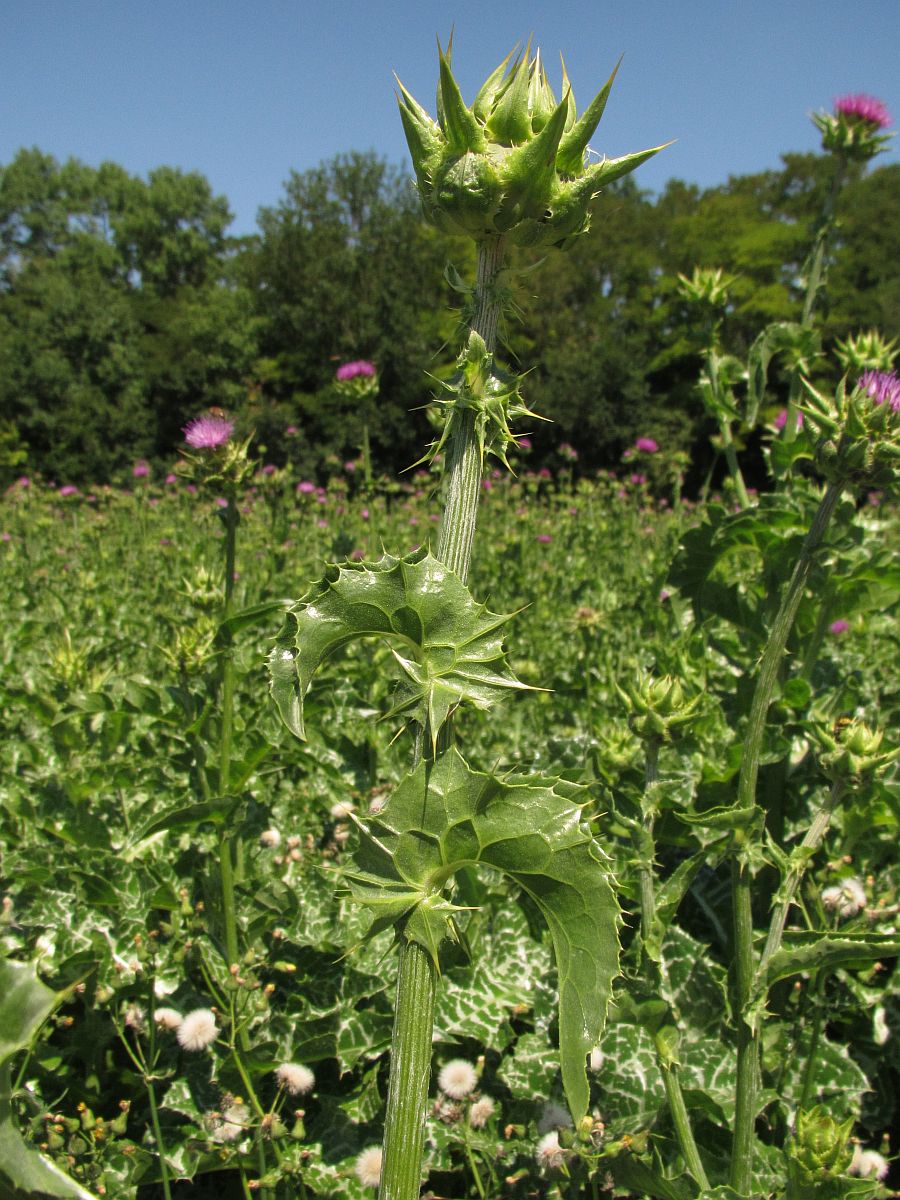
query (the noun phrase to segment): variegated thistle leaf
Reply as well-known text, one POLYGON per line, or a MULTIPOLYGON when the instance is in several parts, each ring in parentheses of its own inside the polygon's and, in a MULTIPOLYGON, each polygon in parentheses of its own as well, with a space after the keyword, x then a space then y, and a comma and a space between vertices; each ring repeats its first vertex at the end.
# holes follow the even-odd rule
POLYGON ((591 833, 576 799, 581 789, 560 779, 511 775, 501 778, 471 770, 455 747, 432 763, 423 762, 404 777, 380 814, 360 825, 361 837, 353 868, 344 873, 353 896, 376 912, 373 931, 397 924, 406 938, 420 942, 435 958, 443 938, 454 936, 453 907, 444 888, 458 869, 471 864, 484 863, 509 875, 537 903, 549 927, 558 973, 560 1054, 563 1085, 574 1119, 579 1120, 587 1110, 586 1056, 601 1038, 612 982, 619 969, 619 908, 612 888, 608 861, 591 833))
POLYGON ((271 691, 283 719, 296 736, 304 738, 303 701, 313 674, 330 653, 356 638, 381 637, 388 640, 403 676, 400 696, 388 716, 402 714, 422 724, 435 747, 440 728, 460 702, 467 701, 482 709, 490 708, 507 690, 528 688, 508 670, 501 628, 509 616, 493 614, 475 600, 460 579, 426 550, 420 550, 402 559, 386 555, 375 563, 351 562, 333 568, 287 612, 285 624, 268 659, 271 691))

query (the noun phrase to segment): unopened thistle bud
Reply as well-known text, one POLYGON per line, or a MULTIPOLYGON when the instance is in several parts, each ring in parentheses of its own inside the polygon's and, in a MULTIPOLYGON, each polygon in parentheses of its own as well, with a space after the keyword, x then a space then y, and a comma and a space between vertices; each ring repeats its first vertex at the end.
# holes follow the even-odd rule
POLYGON ((854 1122, 852 1117, 845 1122, 839 1124, 819 1105, 807 1111, 798 1112, 795 1133, 787 1148, 790 1172, 797 1181, 807 1185, 813 1181, 823 1182, 846 1173, 852 1160, 853 1154, 849 1139, 854 1122))
POLYGON ((879 730, 872 730, 863 721, 840 719, 830 731, 820 728, 814 734, 822 750, 819 759, 820 770, 833 782, 842 784, 846 790, 854 790, 882 772, 900 755, 900 749, 886 752, 882 750, 883 733, 879 730))
POLYGON ((667 675, 658 679, 646 674, 636 686, 626 684, 624 688, 617 685, 617 690, 629 712, 629 725, 636 735, 644 740, 672 741, 686 731, 686 727, 700 714, 702 697, 699 693, 688 699, 679 680, 667 675))
POLYGON ((563 65, 562 98, 558 103, 547 79, 539 51, 530 59, 530 47, 511 62, 512 52, 489 76, 468 108, 450 68, 450 52, 439 48, 440 76, 436 122, 400 83, 399 107, 426 219, 446 232, 466 235, 479 242, 504 236, 519 246, 566 246, 589 228, 589 204, 604 186, 634 170, 662 146, 587 166, 588 144, 604 112, 616 71, 579 119, 572 90, 563 65))
POLYGON ((690 303, 707 307, 716 310, 724 310, 729 300, 729 291, 738 277, 726 275, 722 268, 705 268, 695 267, 690 279, 680 273, 678 277, 679 283, 678 289, 680 296, 690 303))
POLYGON ((835 354, 843 369, 851 375, 857 375, 866 371, 891 372, 897 353, 897 339, 886 341, 878 330, 872 329, 847 336, 845 341, 835 340, 835 354))

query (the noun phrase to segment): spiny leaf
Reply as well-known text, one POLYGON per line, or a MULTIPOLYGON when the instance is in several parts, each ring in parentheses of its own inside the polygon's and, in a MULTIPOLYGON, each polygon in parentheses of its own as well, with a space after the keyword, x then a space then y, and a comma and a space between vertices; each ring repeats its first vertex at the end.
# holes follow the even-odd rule
POLYGON ((563 780, 513 775, 501 778, 472 771, 454 748, 433 764, 423 763, 403 779, 381 813, 362 827, 361 844, 355 855, 356 868, 345 873, 352 895, 379 913, 387 903, 393 911, 403 890, 418 891, 420 900, 408 909, 415 922, 403 931, 436 955, 435 939, 452 936, 449 906, 435 903, 445 884, 461 867, 479 862, 503 871, 534 899, 548 923, 557 964, 560 1002, 560 1052, 564 1089, 574 1117, 579 1120, 587 1110, 586 1056, 601 1037, 613 978, 618 974, 618 910, 605 858, 590 833, 576 800, 580 789, 563 780))
POLYGON ((764 978, 756 982, 761 995, 777 981, 805 971, 866 963, 884 957, 900 956, 900 939, 893 935, 868 933, 859 935, 837 934, 796 933, 789 931, 784 934, 784 944, 769 960, 764 978))
POLYGON ((492 706, 506 690, 526 687, 507 669, 501 628, 508 617, 491 613, 475 601, 459 578, 427 551, 418 551, 402 560, 386 555, 374 563, 349 563, 335 568, 288 612, 284 628, 268 658, 272 695, 286 724, 300 739, 304 737, 303 700, 314 673, 328 655, 346 643, 361 637, 383 637, 390 643, 404 678, 400 696, 390 715, 404 714, 427 727, 433 746, 448 715, 464 700, 484 710, 492 706))
POLYGON ((11 1086, 9 1060, 16 1052, 28 1046, 43 1022, 63 999, 65 993, 55 993, 40 981, 33 964, 6 960, 0 962, 0 1090, 0 1196, 5 1200, 23 1200, 47 1197, 62 1200, 94 1200, 93 1196, 50 1161, 25 1143, 15 1126, 11 1106, 11 1086))

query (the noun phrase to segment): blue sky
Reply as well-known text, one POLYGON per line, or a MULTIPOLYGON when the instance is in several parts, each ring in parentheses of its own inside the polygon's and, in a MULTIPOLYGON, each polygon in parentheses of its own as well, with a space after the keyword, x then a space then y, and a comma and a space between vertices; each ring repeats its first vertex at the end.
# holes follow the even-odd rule
MULTIPOLYGON (((453 62, 464 96, 470 102, 481 81, 519 39, 535 36, 558 92, 558 53, 563 52, 580 110, 591 99, 624 53, 622 68, 592 148, 612 156, 679 139, 635 176, 642 186, 658 191, 673 176, 708 187, 740 174, 778 166, 780 152, 814 150, 819 142, 807 115, 844 92, 870 92, 885 101, 895 118, 900 117, 900 0, 554 0, 393 0, 60 0, 6 0, 0 62, 0 162, 8 162, 19 147, 35 145, 59 158, 74 156, 94 165, 108 158, 141 175, 162 163, 202 171, 231 202, 234 234, 253 231, 258 207, 277 203, 290 169, 304 170, 341 152, 374 150, 400 166, 407 158, 394 97, 392 70, 432 113, 437 72, 435 37, 455 30, 453 62)), ((898 162, 895 146, 879 162, 898 162)))

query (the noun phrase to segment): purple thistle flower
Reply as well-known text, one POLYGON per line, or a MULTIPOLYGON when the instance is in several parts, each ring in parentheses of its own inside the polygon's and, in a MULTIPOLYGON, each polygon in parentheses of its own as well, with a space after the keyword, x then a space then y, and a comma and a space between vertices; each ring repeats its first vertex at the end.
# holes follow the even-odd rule
POLYGON ((233 422, 223 417, 207 414, 190 420, 183 430, 187 444, 194 449, 215 449, 227 443, 233 434, 234 428, 233 422))
POLYGON ((874 370, 867 370, 858 379, 857 386, 869 396, 875 404, 888 404, 893 412, 900 412, 900 377, 894 372, 889 372, 874 370))
POLYGON ((851 628, 848 620, 841 618, 831 623, 829 627, 829 632, 834 635, 840 635, 845 633, 851 628))
POLYGON ((73 485, 65 485, 60 487, 58 493, 60 497, 68 497, 77 494, 78 489, 73 485))
POLYGON ((367 377, 374 377, 376 373, 375 366, 370 362, 366 360, 358 360, 340 365, 336 372, 336 378, 338 382, 344 382, 360 376, 367 377))
POLYGON ((298 428, 292 425, 288 425, 285 430, 285 434, 288 436, 295 436, 298 432, 298 428))
POLYGON ((536 539, 538 543, 545 544, 552 542, 552 535, 548 534, 539 534, 536 539))
POLYGON ((891 125, 892 119, 884 103, 877 98, 864 94, 849 94, 836 99, 834 103, 835 112, 848 117, 852 117, 878 128, 886 128, 891 125))
POLYGON ((302 494, 310 494, 316 491, 315 486, 311 481, 303 480, 296 486, 296 492, 302 494))
POLYGON ((635 447, 638 451, 652 454, 658 452, 659 448, 658 443, 651 437, 640 437, 636 440, 635 447))
POLYGON ((174 484, 178 482, 178 476, 171 472, 165 477, 165 484, 170 485, 174 484))
POLYGON ((18 478, 15 482, 18 487, 22 489, 26 489, 31 486, 31 482, 30 478, 26 476, 23 476, 18 478))
POLYGON ((150 474, 150 467, 146 460, 140 459, 133 465, 132 474, 134 478, 147 478, 150 474))
MULTIPOLYGON (((783 430, 787 422, 788 410, 784 408, 778 412, 773 421, 773 424, 776 430, 783 430)), ((804 417, 802 412, 796 411, 796 430, 803 428, 804 417)))

